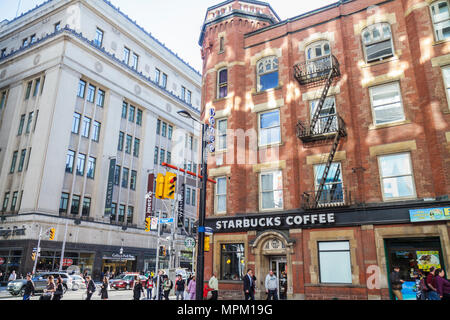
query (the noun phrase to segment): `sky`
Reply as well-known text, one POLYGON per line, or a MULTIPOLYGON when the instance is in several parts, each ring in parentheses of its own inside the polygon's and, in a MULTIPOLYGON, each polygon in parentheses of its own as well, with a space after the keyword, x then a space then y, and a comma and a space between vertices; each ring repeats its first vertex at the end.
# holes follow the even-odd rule
MULTIPOLYGON (((112 4, 126 14, 139 25, 151 34, 195 69, 201 73, 201 62, 200 49, 198 42, 206 11, 208 7, 221 3, 224 0, 109 0, 112 4)), ((331 3, 337 2, 337 0, 264 0, 269 3, 281 19, 284 20, 315 9, 322 7, 331 3)), ((45 1, 46 0, 0 0, 0 21, 14 19, 14 17, 31 9, 45 1)))

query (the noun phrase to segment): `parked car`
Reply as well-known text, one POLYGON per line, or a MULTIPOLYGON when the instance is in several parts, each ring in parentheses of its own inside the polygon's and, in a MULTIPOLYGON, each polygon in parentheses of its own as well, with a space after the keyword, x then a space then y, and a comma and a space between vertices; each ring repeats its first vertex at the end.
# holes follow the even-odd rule
MULTIPOLYGON (((55 280, 56 285, 56 280, 60 275, 63 280, 64 294, 68 290, 72 290, 72 279, 67 273, 63 272, 47 272, 43 273, 35 274, 32 280, 34 282, 35 288, 36 293, 41 293, 46 287, 48 282, 48 278, 51 274, 55 280)), ((26 279, 17 279, 9 282, 7 286, 7 290, 10 294, 15 295, 24 295, 25 285, 27 281, 26 279)))
POLYGON ((86 289, 86 283, 84 279, 84 278, 79 275, 70 275, 70 276, 72 279, 72 290, 76 291, 77 290, 82 289, 86 289))
POLYGON ((138 276, 141 283, 144 285, 148 278, 142 275, 132 274, 127 274, 120 278, 112 279, 110 282, 110 287, 116 289, 114 290, 124 289, 129 290, 133 288, 134 284, 134 280, 135 276, 138 276))

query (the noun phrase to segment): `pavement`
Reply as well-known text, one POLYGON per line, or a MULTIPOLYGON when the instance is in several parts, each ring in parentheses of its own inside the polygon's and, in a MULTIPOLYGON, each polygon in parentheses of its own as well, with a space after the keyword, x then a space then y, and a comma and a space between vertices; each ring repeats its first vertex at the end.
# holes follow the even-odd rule
MULTIPOLYGON (((113 289, 108 291, 109 300, 133 300, 133 290, 115 290, 113 289)), ((81 289, 81 290, 72 291, 72 290, 68 291, 63 297, 63 300, 85 300, 86 296, 85 290, 81 289)), ((0 287, 0 300, 22 300, 22 296, 12 296, 6 289, 6 287, 0 287)), ((91 300, 101 300, 98 293, 94 293, 91 300)), ((35 296, 31 297, 31 300, 39 300, 40 296, 39 293, 35 296)), ((141 300, 146 300, 146 290, 144 290, 145 294, 141 296, 141 300)), ((176 300, 176 296, 169 296, 169 300, 176 300)))

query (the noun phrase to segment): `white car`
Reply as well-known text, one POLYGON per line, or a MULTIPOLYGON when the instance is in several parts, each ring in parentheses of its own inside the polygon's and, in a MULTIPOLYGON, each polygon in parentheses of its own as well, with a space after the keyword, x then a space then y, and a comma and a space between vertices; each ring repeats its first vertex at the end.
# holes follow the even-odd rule
POLYGON ((86 284, 84 279, 79 275, 70 275, 70 276, 72 280, 72 290, 76 291, 77 290, 82 289, 86 289, 86 284))

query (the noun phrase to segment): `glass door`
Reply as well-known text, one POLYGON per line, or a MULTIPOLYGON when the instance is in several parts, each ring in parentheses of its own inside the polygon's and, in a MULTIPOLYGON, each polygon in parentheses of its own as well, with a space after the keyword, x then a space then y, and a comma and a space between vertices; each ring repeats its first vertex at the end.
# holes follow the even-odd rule
POLYGON ((278 295, 279 299, 285 299, 287 291, 287 262, 285 257, 273 257, 272 259, 271 257, 270 265, 271 269, 277 277, 279 281, 278 295))

